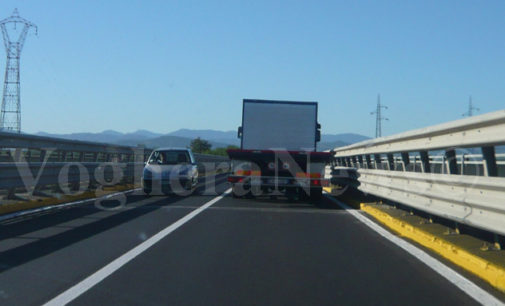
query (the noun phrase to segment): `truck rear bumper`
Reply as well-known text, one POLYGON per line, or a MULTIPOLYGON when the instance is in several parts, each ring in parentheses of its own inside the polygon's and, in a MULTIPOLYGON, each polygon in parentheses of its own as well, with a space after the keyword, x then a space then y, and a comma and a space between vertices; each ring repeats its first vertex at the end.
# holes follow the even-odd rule
POLYGON ((281 177, 247 176, 229 175, 227 181, 235 185, 249 186, 272 187, 291 187, 314 188, 318 188, 330 186, 329 181, 330 180, 318 178, 303 178, 281 177))

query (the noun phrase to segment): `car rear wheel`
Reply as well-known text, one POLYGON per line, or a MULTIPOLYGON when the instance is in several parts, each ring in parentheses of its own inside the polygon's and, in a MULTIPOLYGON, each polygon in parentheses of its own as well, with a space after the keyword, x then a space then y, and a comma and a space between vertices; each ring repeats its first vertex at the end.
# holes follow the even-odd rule
POLYGON ((151 190, 146 188, 144 188, 143 191, 146 196, 149 196, 151 192, 151 190))
POLYGON ((149 196, 152 191, 152 181, 150 180, 143 180, 142 182, 142 186, 144 194, 148 196, 149 196))

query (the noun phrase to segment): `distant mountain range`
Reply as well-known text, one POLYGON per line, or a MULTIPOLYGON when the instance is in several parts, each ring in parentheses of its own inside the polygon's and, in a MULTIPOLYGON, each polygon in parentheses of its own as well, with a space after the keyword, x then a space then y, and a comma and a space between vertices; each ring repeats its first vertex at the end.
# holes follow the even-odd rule
MULTIPOLYGON (((140 130, 130 133, 123 133, 112 130, 107 130, 100 133, 83 133, 61 134, 53 134, 42 132, 37 133, 37 135, 67 139, 106 143, 133 146, 141 144, 151 148, 160 147, 187 147, 193 139, 199 137, 210 142, 213 148, 226 147, 230 145, 240 146, 240 141, 237 137, 237 131, 200 130, 182 129, 166 134, 157 133, 145 130, 140 130)), ((318 150, 321 151, 362 141, 371 138, 358 134, 346 133, 344 134, 323 134, 321 142, 318 143, 318 150)))
POLYGON ((344 133, 342 134, 322 134, 321 139, 321 143, 337 142, 339 141, 348 144, 359 142, 370 139, 370 137, 364 136, 359 134, 349 133, 344 133))

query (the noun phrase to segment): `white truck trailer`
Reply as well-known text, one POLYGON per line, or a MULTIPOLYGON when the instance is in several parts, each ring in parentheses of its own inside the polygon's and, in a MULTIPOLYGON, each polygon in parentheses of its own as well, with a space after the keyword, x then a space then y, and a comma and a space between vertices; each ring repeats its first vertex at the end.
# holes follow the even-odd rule
POLYGON ((243 99, 242 125, 238 130, 238 136, 241 140, 241 149, 229 149, 227 152, 232 162, 232 173, 227 179, 232 185, 232 193, 234 197, 266 195, 274 196, 284 194, 290 197, 302 197, 319 198, 322 193, 322 188, 330 183, 324 177, 325 165, 331 160, 331 154, 327 152, 317 152, 317 143, 320 139, 320 126, 317 122, 317 102, 301 102, 243 99))

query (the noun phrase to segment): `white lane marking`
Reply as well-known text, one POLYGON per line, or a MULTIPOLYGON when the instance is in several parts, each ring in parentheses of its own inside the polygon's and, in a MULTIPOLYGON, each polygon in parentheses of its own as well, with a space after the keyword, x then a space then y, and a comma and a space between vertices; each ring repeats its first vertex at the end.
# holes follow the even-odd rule
POLYGON ((380 226, 345 204, 338 200, 330 196, 326 196, 331 200, 351 214, 354 217, 385 238, 406 251, 413 256, 425 264, 475 300, 483 305, 505 305, 505 304, 466 278, 417 247, 398 237, 392 234, 380 226))
POLYGON ((220 200, 232 191, 228 188, 222 195, 218 196, 196 209, 159 232, 129 251, 108 264, 85 279, 44 304, 47 306, 53 306, 65 305, 73 300, 100 282, 139 255, 168 235, 202 212, 206 209, 220 200))

